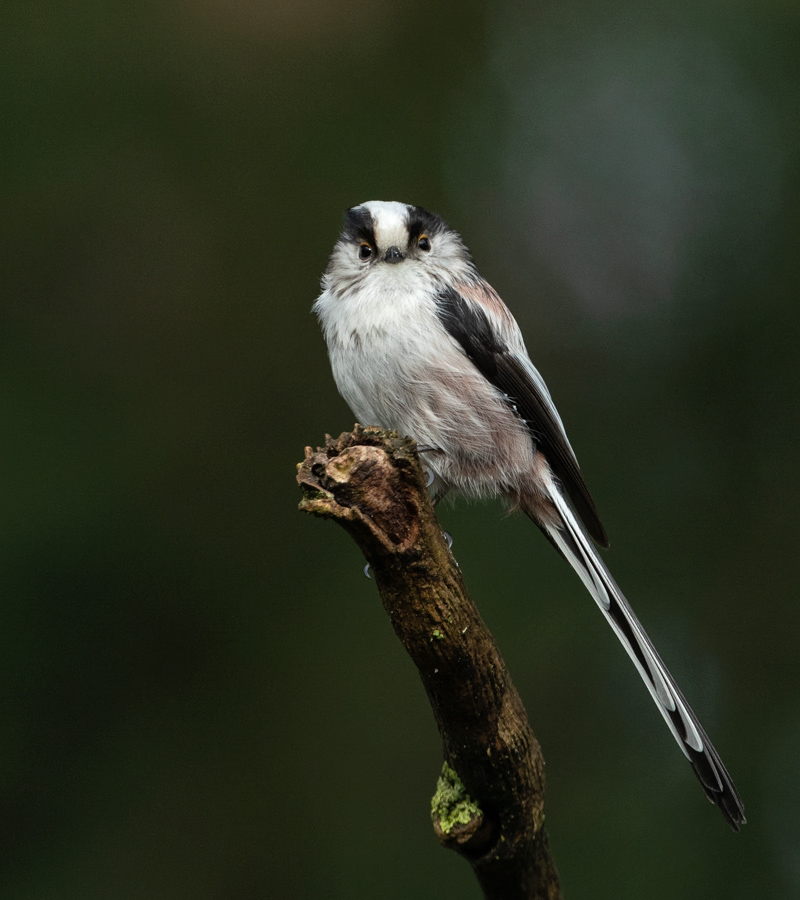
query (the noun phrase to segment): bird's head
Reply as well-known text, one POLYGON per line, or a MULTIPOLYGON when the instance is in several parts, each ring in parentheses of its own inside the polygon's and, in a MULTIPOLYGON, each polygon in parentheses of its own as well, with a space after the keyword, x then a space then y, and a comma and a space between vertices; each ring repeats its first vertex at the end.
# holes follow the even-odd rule
POLYGON ((398 280, 403 282, 438 283, 468 278, 474 269, 470 256, 459 235, 439 216, 420 207, 397 202, 370 201, 348 209, 345 214, 343 227, 325 274, 326 286, 346 288, 377 281, 389 284, 398 280))

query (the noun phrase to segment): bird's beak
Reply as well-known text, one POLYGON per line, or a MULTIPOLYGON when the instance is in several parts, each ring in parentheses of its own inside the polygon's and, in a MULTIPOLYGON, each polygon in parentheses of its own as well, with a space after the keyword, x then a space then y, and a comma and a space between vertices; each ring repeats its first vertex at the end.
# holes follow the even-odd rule
POLYGON ((404 260, 405 256, 399 249, 397 246, 391 246, 386 252, 384 256, 384 261, 391 264, 399 263, 404 260))

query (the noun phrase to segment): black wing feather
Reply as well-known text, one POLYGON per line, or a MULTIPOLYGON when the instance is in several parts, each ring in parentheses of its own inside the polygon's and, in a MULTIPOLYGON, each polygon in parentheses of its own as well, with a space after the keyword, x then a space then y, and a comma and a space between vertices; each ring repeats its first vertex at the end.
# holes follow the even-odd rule
POLYGON ((446 330, 461 346, 467 356, 487 379, 508 398, 508 402, 525 422, 537 447, 544 453, 552 470, 561 483, 589 534, 603 548, 609 547, 608 538, 573 454, 558 423, 537 387, 493 327, 486 313, 476 304, 468 301, 452 288, 444 288, 437 296, 437 310, 439 318, 446 330))

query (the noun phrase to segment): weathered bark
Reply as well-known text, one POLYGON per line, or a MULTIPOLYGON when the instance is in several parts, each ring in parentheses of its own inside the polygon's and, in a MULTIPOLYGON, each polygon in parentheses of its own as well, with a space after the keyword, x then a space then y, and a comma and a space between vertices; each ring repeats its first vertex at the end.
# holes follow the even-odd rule
POLYGON ((326 439, 325 448, 307 449, 297 476, 305 494, 300 509, 336 521, 350 533, 366 557, 394 629, 418 669, 429 698, 443 742, 445 764, 433 804, 434 829, 440 841, 468 859, 487 898, 491 900, 557 900, 561 895, 543 824, 544 761, 520 699, 493 638, 468 595, 461 574, 436 519, 414 443, 391 432, 356 426, 354 433, 326 439))

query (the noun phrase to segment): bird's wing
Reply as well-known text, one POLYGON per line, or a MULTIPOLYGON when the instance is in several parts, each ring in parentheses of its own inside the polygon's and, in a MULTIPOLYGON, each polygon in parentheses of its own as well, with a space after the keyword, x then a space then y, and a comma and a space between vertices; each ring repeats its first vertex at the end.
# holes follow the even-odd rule
POLYGON ((515 320, 495 291, 484 281, 477 284, 461 285, 459 289, 443 288, 436 296, 436 312, 443 326, 486 379, 502 393, 509 404, 525 422, 538 449, 542 451, 591 537, 602 547, 608 547, 609 541, 587 487, 582 477, 576 457, 570 445, 562 422, 543 379, 529 359, 515 320))

